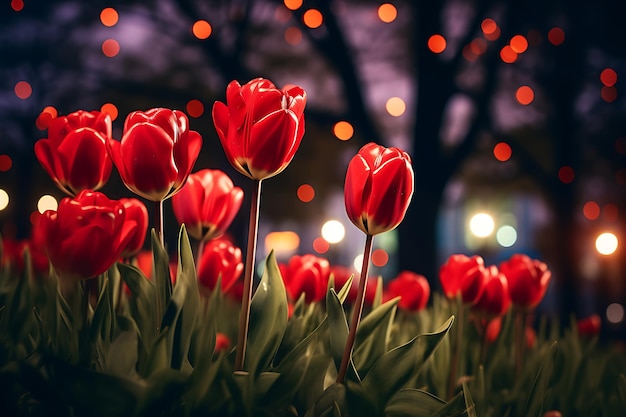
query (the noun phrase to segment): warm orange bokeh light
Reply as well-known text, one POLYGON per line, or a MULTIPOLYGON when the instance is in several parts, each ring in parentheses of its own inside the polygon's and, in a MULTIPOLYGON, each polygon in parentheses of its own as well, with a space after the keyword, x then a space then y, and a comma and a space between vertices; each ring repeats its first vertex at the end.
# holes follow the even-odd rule
POLYGON ((334 125, 333 130, 334 135, 340 140, 345 141, 351 139, 354 133, 354 128, 349 122, 345 121, 339 121, 334 125))
POLYGON ((118 108, 112 103, 106 103, 101 106, 100 112, 106 113, 110 116, 112 121, 116 120, 119 114, 118 108))
POLYGON ((442 53, 446 48, 447 44, 446 40, 442 35, 438 34, 433 34, 428 40, 428 48, 434 53, 442 53))
POLYGON ((26 99, 30 97, 32 93, 32 87, 29 82, 24 81, 20 81, 15 84, 14 91, 17 97, 21 99, 26 99))
POLYGON ((284 0, 284 3, 285 7, 291 10, 296 10, 302 6, 303 2, 303 0, 284 0))
POLYGON ((201 117, 204 112, 204 106, 202 102, 201 101, 196 99, 191 99, 186 105, 186 110, 187 114, 191 117, 196 118, 201 117))
POLYGON ((603 206, 602 211, 602 215, 604 220, 612 222, 617 221, 619 216, 619 210, 617 205, 613 203, 608 203, 603 206))
POLYGON ((42 111, 42 113, 48 113, 50 114, 52 118, 56 118, 58 116, 58 112, 56 108, 52 106, 46 106, 42 111))
POLYGON ((564 30, 558 27, 553 27, 548 33, 548 38, 549 42, 556 46, 560 45, 564 42, 565 38, 565 35, 564 30))
POLYGON ((308 27, 313 29, 317 28, 321 26, 323 22, 323 15, 319 10, 315 9, 309 9, 304 13, 303 18, 304 24, 308 27))
POLYGON ((519 54, 523 53, 527 50, 528 46, 528 42, 526 38, 522 35, 516 35, 511 38, 510 42, 510 46, 513 51, 519 54))
POLYGON ((298 28, 293 26, 286 28, 284 36, 285 40, 285 41, 291 45, 298 45, 302 40, 302 36, 303 38, 302 31, 298 28))
POLYGON ((506 45, 501 49, 500 53, 500 57, 502 61, 509 64, 513 63, 517 60, 518 56, 518 54, 514 51, 510 45, 506 45))
POLYGON ((58 115, 57 109, 52 106, 46 106, 38 116, 35 123, 37 128, 41 130, 44 130, 48 128, 49 124, 52 119, 57 117, 58 115))
POLYGON ((611 87, 615 85, 617 81, 617 74, 615 70, 611 68, 606 68, 601 72, 600 77, 600 79, 603 85, 608 86, 606 87, 611 87))
POLYGON ((499 142, 501 143, 496 144, 493 150, 494 157, 498 160, 502 162, 509 160, 512 154, 512 151, 511 146, 504 142, 499 142))
POLYGON ((498 39, 500 37, 501 33, 501 30, 498 26, 495 31, 492 33, 482 35, 486 38, 484 39, 486 39, 490 41, 494 41, 498 39))
POLYGON ((103 42, 102 46, 102 50, 105 56, 110 57, 114 57, 118 54, 120 50, 120 46, 118 42, 116 40, 112 39, 108 39, 103 42))
POLYGON ((386 103, 386 109, 388 113, 392 116, 397 117, 403 115, 406 110, 406 104, 403 99, 397 97, 393 97, 388 99, 386 103))
POLYGON ((523 105, 529 105, 534 99, 534 92, 532 88, 528 86, 522 86, 517 89, 517 90, 515 95, 518 102, 523 105))
POLYGON ((313 187, 311 185, 307 184, 303 184, 298 187, 297 192, 298 199, 303 202, 307 203, 313 200, 315 196, 315 191, 313 187))
POLYGON ((204 20, 198 20, 193 24, 192 29, 193 34, 197 38, 202 40, 207 39, 211 35, 212 31, 212 27, 208 21, 204 20))
POLYGON ((610 103, 611 102, 615 101, 617 97, 617 89, 613 86, 609 87, 605 86, 601 88, 601 98, 605 101, 610 103))
POLYGON ((380 20, 386 23, 393 22, 397 17, 397 10, 395 6, 389 3, 385 3, 378 7, 378 16, 380 20))
POLYGON ((381 249, 377 249, 372 252, 372 258, 371 256, 372 264, 378 267, 382 267, 386 265, 388 263, 389 257, 389 256, 385 250, 381 249))
POLYGON ((593 201, 587 201, 583 206, 583 214, 586 219, 591 220, 596 220, 600 215, 600 208, 597 202, 593 201))
POLYGON ((464 46, 462 52, 463 56, 467 61, 472 62, 477 61, 475 60, 479 57, 472 51, 471 43, 469 44, 464 46))
POLYGON ((18 12, 22 10, 24 8, 24 4, 23 0, 12 0, 11 3, 11 7, 14 11, 18 12))
POLYGON ((103 25, 109 27, 111 27, 118 23, 119 17, 118 12, 113 8, 109 7, 104 9, 103 9, 100 14, 100 20, 103 25))
POLYGON ((10 156, 8 155, 0 155, 0 172, 7 172, 12 166, 12 160, 10 156))
POLYGON ((494 19, 490 18, 486 18, 482 21, 481 26, 481 30, 482 30, 484 34, 491 34, 495 32, 498 28, 498 26, 494 19))
POLYGON ((560 181, 566 184, 572 183, 575 177, 575 173, 573 168, 569 166, 563 166, 559 169, 558 174, 558 176, 560 181))
POLYGON ((478 56, 481 55, 486 52, 487 47, 487 43, 484 39, 480 38, 475 38, 470 44, 470 48, 472 53, 478 56))
POLYGON ((317 238, 313 240, 313 248, 317 253, 322 254, 326 253, 330 248, 330 244, 324 239, 320 237, 317 238))

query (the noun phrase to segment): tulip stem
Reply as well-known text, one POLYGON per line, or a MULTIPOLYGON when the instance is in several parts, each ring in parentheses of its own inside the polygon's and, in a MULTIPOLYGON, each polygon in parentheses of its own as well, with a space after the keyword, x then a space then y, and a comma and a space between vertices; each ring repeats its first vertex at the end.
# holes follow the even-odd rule
POLYGON ((359 282, 355 308, 352 317, 348 336, 336 382, 339 383, 344 383, 354 344, 358 325, 361 317, 364 302, 369 263, 372 249, 373 235, 367 234, 359 282))
POLYGON ((515 310, 515 320, 514 329, 515 335, 514 339, 515 357, 515 363, 516 375, 521 375, 523 364, 524 359, 525 337, 525 321, 524 312, 520 309, 515 310))
POLYGON ((155 224, 155 229, 160 240, 162 246, 164 247, 163 224, 163 200, 155 201, 155 216, 154 220, 155 224))
POLYGON ((235 371, 243 370, 243 366, 245 355, 249 322, 250 306, 251 301, 255 259, 260 206, 261 180, 254 179, 253 182, 253 189, 250 214, 247 247, 244 276, 244 280, 241 310, 240 313, 238 337, 236 349, 235 371))
POLYGON ((198 272, 201 258, 204 251, 205 243, 206 242, 202 239, 201 239, 198 245, 197 250, 195 266, 196 266, 196 275, 198 272))
POLYGON ((457 376, 460 358, 462 350, 464 316, 464 305, 460 292, 456 298, 456 307, 458 319, 454 321, 458 323, 456 327, 456 339, 454 343, 451 361, 448 391, 448 398, 452 398, 456 389, 457 383, 457 376))

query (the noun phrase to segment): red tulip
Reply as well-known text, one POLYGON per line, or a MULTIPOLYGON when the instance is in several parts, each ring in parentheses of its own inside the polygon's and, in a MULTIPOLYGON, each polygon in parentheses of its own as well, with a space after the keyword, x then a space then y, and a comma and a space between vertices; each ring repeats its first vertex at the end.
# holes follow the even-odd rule
POLYGON ((221 333, 217 333, 216 336, 216 341, 214 351, 216 354, 221 352, 230 348, 231 342, 229 338, 225 334, 221 333))
POLYGON ((230 225, 241 207, 243 199, 243 189, 235 187, 232 181, 224 172, 217 170, 204 169, 190 175, 185 186, 172 199, 173 210, 179 224, 185 224, 189 235, 196 239, 206 241, 221 236, 230 225))
POLYGON ((486 280, 483 291, 476 303, 472 308, 472 310, 485 318, 491 318, 505 314, 511 305, 511 301, 509 293, 508 283, 505 276, 499 272, 497 267, 492 265, 486 269, 486 280))
POLYGON ((202 139, 198 132, 189 130, 187 115, 179 111, 162 108, 155 108, 145 112, 137 111, 132 113, 126 118, 122 141, 111 140, 107 142, 110 155, 125 185, 133 192, 151 201, 162 201, 173 195, 183 187, 199 154, 202 144, 202 139))
POLYGON ((387 148, 373 143, 369 143, 361 148, 357 155, 353 157, 349 164, 345 181, 344 193, 346 210, 349 218, 358 228, 368 235, 375 235, 396 228, 404 218, 413 193, 414 183, 414 176, 409 155, 398 148, 387 148))
POLYGON ((387 289, 384 295, 384 299, 389 300, 401 295, 398 307, 408 311, 419 311, 425 308, 430 296, 430 286, 427 279, 422 275, 409 271, 401 271, 398 276, 389 282, 387 289))
POLYGON ((500 270, 506 277, 508 281, 510 295, 513 303, 516 307, 529 310, 536 307, 543 298, 545 294, 551 278, 551 273, 546 264, 538 260, 534 260, 526 255, 520 254, 515 254, 508 260, 501 263, 500 270))
POLYGON ((123 198, 119 200, 124 206, 126 211, 126 219, 135 222, 137 226, 131 239, 121 255, 123 257, 130 257, 136 255, 143 247, 147 232, 149 219, 148 211, 144 204, 139 200, 135 198, 123 198))
POLYGON ((305 293, 305 300, 307 303, 320 301, 324 299, 330 274, 330 264, 326 259, 310 254, 300 256, 296 255, 291 257, 288 264, 280 264, 279 266, 281 273, 287 292, 293 301, 298 300, 301 294, 305 293))
POLYGON ((599 335, 601 330, 601 317, 597 314, 592 314, 592 315, 577 321, 577 330, 579 335, 589 337, 593 337, 599 335))
POLYGON ((211 291, 215 289, 219 277, 221 277, 222 285, 221 287, 223 292, 227 292, 232 287, 243 272, 242 254, 240 249, 233 245, 230 241, 223 239, 215 239, 208 242, 205 246, 200 258, 198 269, 198 281, 201 286, 211 291))
POLYGON ((485 330, 486 334, 486 340, 488 343, 492 343, 496 341, 500 334, 502 326, 502 316, 498 316, 486 322, 486 326, 485 330))
POLYGON ((61 190, 69 195, 73 196, 85 189, 96 190, 102 187, 107 181, 110 176, 112 164, 106 149, 106 144, 111 138, 112 130, 111 119, 108 114, 97 111, 89 112, 80 110, 65 116, 57 117, 50 122, 48 130, 48 138, 38 140, 35 144, 35 155, 44 169, 61 190))
POLYGON ((218 101, 214 105, 212 113, 214 124, 228 160, 234 168, 251 179, 260 180, 274 176, 284 170, 293 158, 299 146, 304 133, 304 110, 306 103, 306 93, 301 87, 291 85, 278 90, 270 80, 257 78, 242 86, 236 80, 229 83, 226 92, 226 104, 218 101))
POLYGON ((487 271, 484 265, 484 261, 482 257, 476 255, 471 257, 461 254, 453 254, 447 260, 445 264, 440 267, 440 280, 445 296, 449 299, 454 299, 460 294, 463 304, 474 304, 479 298, 483 291, 487 275, 487 271))
POLYGON ((64 198, 60 203, 57 211, 50 210, 46 211, 40 221, 40 226, 45 237, 46 248, 51 262, 57 272, 62 276, 80 279, 92 278, 104 272, 115 263, 132 238, 137 226, 135 222, 126 219, 126 210, 121 202, 109 199, 102 193, 85 190, 72 199, 64 198))

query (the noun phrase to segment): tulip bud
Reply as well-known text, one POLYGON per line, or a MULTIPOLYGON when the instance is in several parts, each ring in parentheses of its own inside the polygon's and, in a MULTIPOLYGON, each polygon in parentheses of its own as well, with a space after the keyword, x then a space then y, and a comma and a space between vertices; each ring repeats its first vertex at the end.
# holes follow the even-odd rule
POLYGON ((597 314, 593 314, 589 316, 580 320, 578 320, 577 325, 578 334, 581 336, 592 337, 596 336, 600 334, 601 328, 601 317, 597 314))
POLYGON ((126 211, 126 220, 134 221, 137 226, 135 229, 133 236, 124 250, 121 256, 127 258, 135 255, 140 252, 144 244, 148 227, 149 217, 147 209, 141 201, 135 198, 123 198, 119 200, 124 206, 126 211))
POLYGON ((299 146, 304 133, 304 110, 306 102, 306 92, 298 86, 288 86, 278 90, 270 80, 257 78, 242 86, 237 81, 233 81, 228 85, 226 93, 226 104, 218 101, 214 105, 212 114, 216 130, 228 160, 235 169, 251 179, 260 180, 274 176, 283 171, 292 160, 299 146))
POLYGON ((508 284, 505 276, 499 272, 497 267, 493 265, 486 269, 486 280, 482 294, 477 300, 475 305, 472 308, 473 312, 478 313, 481 317, 489 318, 504 315, 511 305, 511 301, 509 293, 508 284))
POLYGON ((384 300, 389 300, 401 295, 401 299, 398 304, 399 308, 409 311, 419 311, 425 308, 430 296, 430 286, 427 279, 422 275, 409 271, 401 271, 398 276, 389 282, 387 289, 384 294, 384 300))
POLYGON ((173 210, 179 225, 184 223, 190 236, 196 239, 206 241, 221 236, 230 225, 240 209, 243 199, 243 189, 235 187, 232 181, 224 172, 217 170, 204 169, 190 175, 185 186, 172 199, 173 210))
POLYGON ((447 260, 445 264, 440 267, 440 280, 445 296, 449 299, 454 299, 460 294, 463 303, 472 305, 477 301, 483 292, 486 279, 487 272, 484 266, 484 261, 482 257, 476 255, 471 257, 461 254, 453 254, 447 260))
POLYGON ((281 273, 287 292, 293 301, 297 301, 302 294, 305 294, 305 301, 309 303, 312 302, 318 302, 324 299, 330 274, 330 263, 325 259, 311 254, 307 254, 302 256, 292 256, 287 264, 280 264, 279 266, 281 273))
POLYGON ((34 148, 37 158, 44 169, 60 189, 72 197, 85 189, 95 190, 99 189, 108 181, 112 168, 112 164, 106 149, 106 144, 111 138, 112 130, 111 119, 108 114, 97 111, 89 112, 80 110, 65 116, 57 117, 50 122, 48 130, 48 138, 37 141, 34 148))
POLYGON ((201 255, 198 267, 198 281, 201 287, 211 291, 215 289, 219 277, 221 277, 222 287, 222 292, 227 292, 235 283, 242 273, 244 268, 241 250, 226 239, 215 239, 207 242, 201 255))
POLYGON ((515 254, 508 260, 501 263, 500 270, 507 279, 512 302, 516 307, 528 310, 532 309, 537 306, 544 296, 547 290, 551 277, 551 273, 546 264, 538 260, 534 260, 527 256, 522 254, 515 254))
POLYGON ((414 186, 414 176, 409 155, 398 148, 387 148, 373 143, 369 143, 361 148, 349 163, 345 181, 344 193, 346 210, 349 218, 355 225, 365 233, 371 236, 391 230, 398 226, 404 217, 412 197, 414 186))
POLYGON ((185 183, 199 154, 202 144, 202 139, 198 132, 189 130, 187 115, 179 111, 161 108, 155 108, 145 112, 137 111, 132 113, 126 118, 123 135, 121 141, 109 140, 107 144, 109 152, 124 184, 133 192, 149 200, 157 202, 164 200, 178 192, 185 183))

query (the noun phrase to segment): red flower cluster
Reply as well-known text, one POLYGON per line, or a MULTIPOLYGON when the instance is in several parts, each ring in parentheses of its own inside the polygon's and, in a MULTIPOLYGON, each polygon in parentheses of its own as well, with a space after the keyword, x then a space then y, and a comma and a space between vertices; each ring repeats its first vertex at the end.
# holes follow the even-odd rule
POLYGON ((330 266, 329 261, 311 254, 292 256, 287 264, 281 263, 279 267, 287 292, 293 302, 297 301, 302 294, 304 294, 306 303, 316 302, 324 299, 326 292, 330 275, 330 266))

